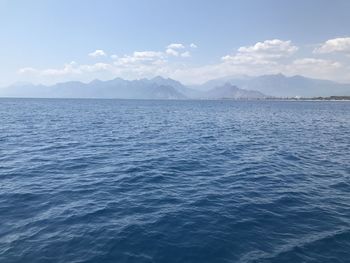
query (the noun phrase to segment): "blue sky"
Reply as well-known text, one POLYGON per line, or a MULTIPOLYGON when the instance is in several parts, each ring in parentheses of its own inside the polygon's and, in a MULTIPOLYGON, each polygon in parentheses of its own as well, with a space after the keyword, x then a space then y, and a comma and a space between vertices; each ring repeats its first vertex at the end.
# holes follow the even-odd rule
POLYGON ((350 1, 346 0, 325 1, 321 0, 296 0, 292 1, 270 0, 241 1, 227 0, 216 1, 182 0, 178 1, 158 0, 99 1, 95 0, 34 0, 30 1, 0 0, 0 42, 1 71, 0 85, 6 85, 18 81, 28 81, 47 84, 70 80, 90 81, 95 78, 108 79, 119 77, 130 79, 160 75, 177 79, 186 83, 200 83, 211 78, 242 74, 253 75, 268 74, 281 72, 288 75, 300 74, 311 77, 324 78, 350 83, 350 1))

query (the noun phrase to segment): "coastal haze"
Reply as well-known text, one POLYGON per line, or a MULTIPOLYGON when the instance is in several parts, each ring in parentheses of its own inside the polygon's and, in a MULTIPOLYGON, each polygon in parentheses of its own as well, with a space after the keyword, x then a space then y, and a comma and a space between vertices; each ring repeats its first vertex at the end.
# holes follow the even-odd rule
POLYGON ((180 0, 87 0, 36 0, 32 1, 2 0, 0 7, 0 262, 9 263, 239 263, 349 263, 350 251, 350 0, 302 0, 288 1, 268 0, 220 1, 180 0))
POLYGON ((186 86, 175 80, 158 76, 151 79, 140 79, 131 81, 118 78, 106 81, 95 80, 88 83, 84 83, 75 81, 59 83, 51 86, 39 85, 35 85, 28 83, 17 83, 6 88, 0 89, 0 96, 6 97, 59 98, 104 98, 135 99, 250 99, 287 98, 302 97, 306 98, 319 97, 342 96, 350 96, 350 84, 342 84, 330 81, 306 78, 301 76, 297 76, 287 77, 282 74, 275 75, 267 75, 256 77, 228 77, 211 80, 201 85, 186 86))

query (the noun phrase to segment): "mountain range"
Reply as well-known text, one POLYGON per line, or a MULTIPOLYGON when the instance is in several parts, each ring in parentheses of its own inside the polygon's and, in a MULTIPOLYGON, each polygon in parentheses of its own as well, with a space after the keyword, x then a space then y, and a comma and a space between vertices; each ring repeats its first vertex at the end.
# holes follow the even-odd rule
POLYGON ((350 84, 346 84, 338 83, 333 81, 307 78, 299 75, 288 77, 282 74, 278 74, 274 75, 264 75, 256 77, 243 76, 235 77, 228 77, 211 80, 201 85, 193 86, 191 87, 202 90, 208 90, 215 86, 219 86, 225 83, 233 84, 243 89, 260 91, 265 94, 275 97, 297 97, 295 96, 304 97, 314 97, 343 96, 350 95, 350 84))
POLYGON ((201 85, 186 86, 175 80, 168 78, 164 78, 159 76, 151 79, 127 80, 119 78, 107 81, 95 80, 89 83, 74 81, 59 83, 50 86, 40 85, 35 85, 28 83, 20 83, 4 88, 0 89, 0 97, 24 97, 57 98, 109 98, 132 99, 262 99, 272 97, 284 98, 287 97, 294 97, 345 96, 350 96, 350 84, 343 84, 331 81, 307 78, 302 76, 294 76, 290 77, 280 74, 274 75, 266 75, 255 77, 244 76, 228 77, 211 80, 201 85))

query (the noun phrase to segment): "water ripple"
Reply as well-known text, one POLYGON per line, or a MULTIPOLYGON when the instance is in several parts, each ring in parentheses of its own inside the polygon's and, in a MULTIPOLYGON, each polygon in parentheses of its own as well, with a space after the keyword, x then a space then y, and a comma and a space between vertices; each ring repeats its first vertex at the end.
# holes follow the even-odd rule
POLYGON ((341 102, 191 101, 64 100, 45 99, 0 99, 0 262, 223 262, 348 262, 350 254, 350 104, 341 102))

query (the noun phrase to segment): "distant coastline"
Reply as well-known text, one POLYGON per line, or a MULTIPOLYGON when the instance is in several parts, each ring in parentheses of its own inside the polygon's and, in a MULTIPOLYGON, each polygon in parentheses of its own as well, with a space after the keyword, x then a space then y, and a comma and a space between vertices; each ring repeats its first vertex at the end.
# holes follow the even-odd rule
POLYGON ((350 101, 350 96, 328 96, 326 97, 300 97, 282 98, 266 98, 266 100, 280 100, 297 101, 350 101))
POLYGON ((214 79, 200 85, 185 85, 176 80, 159 76, 149 79, 143 79, 127 80, 119 78, 104 81, 100 80, 95 80, 88 83, 73 81, 58 83, 50 86, 45 85, 26 83, 19 83, 6 87, 0 89, 0 97, 55 98, 70 98, 123 99, 162 99, 177 100, 194 99, 215 100, 219 99, 242 100, 282 100, 349 100, 350 96, 350 84, 343 84, 324 80, 312 79, 301 76, 286 76, 282 74, 276 74, 274 75, 265 75, 254 77, 245 76, 214 79))
POLYGON ((111 98, 77 97, 71 97, 73 98, 65 97, 18 97, 4 96, 0 96, 0 99, 21 99, 28 100, 32 99, 55 100, 137 100, 143 100, 147 101, 148 100, 153 101, 151 100, 164 101, 243 101, 241 102, 248 101, 293 101, 298 102, 305 101, 305 102, 312 101, 319 102, 326 101, 324 102, 335 101, 350 102, 350 96, 332 96, 328 97, 294 98, 280 98, 276 97, 272 98, 273 97, 259 98, 179 98, 137 98, 111 98))

